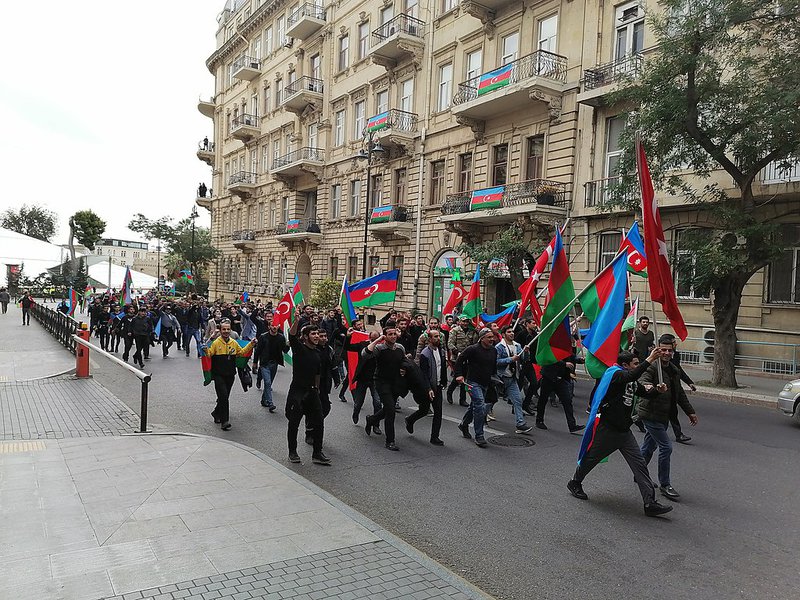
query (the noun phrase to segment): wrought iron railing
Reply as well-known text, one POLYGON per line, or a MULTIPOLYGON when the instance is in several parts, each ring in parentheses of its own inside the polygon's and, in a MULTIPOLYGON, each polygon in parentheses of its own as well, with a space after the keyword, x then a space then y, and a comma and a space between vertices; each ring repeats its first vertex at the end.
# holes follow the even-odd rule
POLYGON ((396 204, 373 207, 370 212, 370 224, 375 224, 388 222, 397 223, 409 223, 413 222, 413 211, 409 210, 409 206, 396 204))
POLYGON ((373 41, 373 45, 380 44, 396 34, 403 33, 420 38, 424 37, 425 29, 425 22, 405 14, 400 14, 391 19, 372 32, 373 41))
POLYGON ((324 162, 324 150, 319 148, 309 147, 303 147, 273 160, 272 169, 273 170, 280 168, 299 161, 305 161, 324 162))
MULTIPOLYGON (((494 187, 502 187, 502 193, 499 208, 504 208, 532 204, 563 207, 567 207, 566 192, 566 184, 554 181, 542 179, 536 179, 494 187)), ((452 214, 467 213, 471 211, 474 192, 484 191, 481 188, 447 196, 442 207, 442 214, 447 215, 452 214)))
MULTIPOLYGON (((419 119, 417 114, 397 109, 389 109, 385 126, 377 128, 374 131, 379 131, 384 129, 389 130, 408 132, 416 132, 419 119)), ((382 115, 382 113, 371 118, 373 119, 382 115)), ((368 126, 364 131, 364 136, 369 128, 368 126)))
POLYGON ((231 234, 231 240, 236 241, 255 241, 255 232, 252 230, 239 230, 235 231, 231 234))
POLYGON ((259 127, 259 119, 257 115, 245 114, 241 114, 233 119, 231 132, 233 133, 238 129, 245 126, 250 127, 259 127))
POLYGON ((306 218, 302 219, 292 219, 284 223, 279 224, 275 229, 274 234, 277 235, 281 235, 299 233, 321 233, 320 225, 316 218, 306 218))
POLYGON ((214 152, 215 146, 215 142, 211 141, 206 142, 205 140, 198 141, 198 150, 205 152, 214 152))
POLYGON ((324 84, 323 80, 310 77, 311 76, 304 76, 287 85, 283 92, 283 96, 279 101, 284 102, 290 97, 300 92, 307 91, 323 94, 324 84))
POLYGON ((242 184, 249 185, 257 185, 257 174, 255 173, 243 171, 240 171, 229 176, 228 186, 230 187, 236 185, 242 184))
POLYGON ((640 75, 644 61, 642 54, 634 53, 614 61, 585 70, 583 80, 584 86, 584 90, 590 90, 624 80, 634 79, 640 75))
MULTIPOLYGON (((588 208, 601 206, 607 203, 610 199, 616 187, 620 186, 621 178, 618 176, 615 176, 597 180, 589 181, 584 184, 585 200, 584 205, 588 208)), ((636 197, 635 191, 625 191, 620 198, 625 201, 633 201, 636 197)))
POLYGON ((325 21, 325 8, 312 3, 305 3, 293 11, 289 16, 287 22, 288 28, 304 17, 310 17, 325 21))
POLYGON ((253 57, 243 55, 238 58, 233 62, 232 69, 234 73, 242 69, 247 68, 258 70, 260 70, 261 66, 261 61, 253 57))
POLYGON ((34 303, 31 308, 31 312, 33 316, 60 344, 64 346, 74 355, 76 351, 76 344, 73 336, 79 328, 80 322, 65 314, 51 309, 39 304, 34 303))
POLYGON ((763 183, 783 183, 800 181, 800 158, 790 159, 774 161, 765 166, 759 174, 759 180, 763 183))
MULTIPOLYGON (((509 85, 535 77, 540 77, 561 82, 566 82, 567 64, 567 58, 544 50, 539 50, 531 54, 522 57, 509 63, 511 70, 507 80, 509 85)), ((459 84, 457 92, 453 99, 453 104, 462 104, 478 97, 481 81, 489 73, 484 73, 459 84)), ((492 94, 490 90, 487 94, 492 94)), ((503 89, 499 87, 495 89, 503 89)))

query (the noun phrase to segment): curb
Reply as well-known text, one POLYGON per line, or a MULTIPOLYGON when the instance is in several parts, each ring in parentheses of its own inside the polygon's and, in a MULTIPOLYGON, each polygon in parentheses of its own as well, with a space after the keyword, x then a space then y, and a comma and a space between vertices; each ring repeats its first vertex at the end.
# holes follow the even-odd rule
POLYGON ((237 442, 202 434, 178 432, 159 431, 147 434, 137 433, 126 434, 134 436, 173 435, 202 438, 235 446, 257 457, 338 509, 372 533, 410 558, 422 564, 431 571, 454 587, 474 600, 496 600, 495 598, 448 569, 418 549, 404 541, 315 484, 263 453, 237 442))

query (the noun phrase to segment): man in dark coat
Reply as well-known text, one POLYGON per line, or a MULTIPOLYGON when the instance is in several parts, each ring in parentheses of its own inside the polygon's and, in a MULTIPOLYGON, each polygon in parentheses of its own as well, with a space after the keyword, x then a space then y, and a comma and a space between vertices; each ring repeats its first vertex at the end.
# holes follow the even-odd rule
POLYGON ((419 367, 405 367, 406 380, 415 400, 419 406, 417 411, 405 419, 407 431, 413 434, 414 423, 427 415, 431 407, 433 408, 433 418, 430 439, 431 444, 439 446, 445 445, 439 438, 442 420, 443 389, 447 384, 447 367, 446 354, 442 345, 442 336, 440 330, 430 329, 427 333, 427 344, 420 354, 419 367), (416 384, 417 370, 422 381, 416 384))

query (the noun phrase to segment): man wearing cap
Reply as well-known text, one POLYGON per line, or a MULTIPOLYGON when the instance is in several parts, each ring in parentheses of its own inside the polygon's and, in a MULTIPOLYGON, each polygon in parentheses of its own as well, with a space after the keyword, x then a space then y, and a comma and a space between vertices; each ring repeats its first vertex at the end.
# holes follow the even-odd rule
MULTIPOLYGON (((460 315, 457 323, 451 327, 448 343, 448 349, 450 350, 451 360, 454 364, 461 353, 469 346, 475 342, 474 331, 469 324, 469 318, 465 315, 460 315)), ((467 407, 465 389, 463 385, 459 385, 454 376, 447 389, 446 396, 449 404, 453 404, 453 393, 456 387, 459 387, 459 405, 467 407)))
POLYGON ((490 328, 482 328, 478 335, 478 343, 468 346, 457 358, 454 370, 455 379, 462 387, 465 383, 471 399, 471 404, 458 427, 465 438, 471 438, 469 431, 469 423, 473 422, 475 434, 475 444, 484 449, 488 446, 484 437, 484 427, 486 415, 489 408, 485 401, 487 391, 491 383, 491 378, 497 368, 497 351, 495 347, 496 337, 490 328))

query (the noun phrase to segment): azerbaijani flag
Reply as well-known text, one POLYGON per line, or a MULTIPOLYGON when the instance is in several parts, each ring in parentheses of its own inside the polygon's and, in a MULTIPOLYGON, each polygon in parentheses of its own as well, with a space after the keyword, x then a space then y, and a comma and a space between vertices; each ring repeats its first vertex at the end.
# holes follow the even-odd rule
MULTIPOLYGON (((615 364, 619 353, 622 327, 625 316, 625 301, 627 294, 627 257, 621 253, 606 270, 609 277, 603 276, 605 288, 601 293, 605 297, 600 308, 593 318, 584 310, 592 325, 583 342, 586 350, 585 366, 588 373, 595 379, 599 379, 608 368, 615 364)), ((591 285, 588 291, 598 286, 591 285)))
POLYGON ((154 334, 156 338, 156 339, 160 339, 161 332, 162 328, 162 324, 161 317, 160 314, 157 322, 154 328, 154 334))
POLYGON ((542 366, 552 364, 569 357, 572 353, 572 339, 570 333, 568 312, 575 302, 575 292, 569 269, 569 265, 560 232, 556 231, 555 241, 548 285, 547 300, 542 319, 543 326, 538 341, 536 355, 536 362, 542 366))
MULTIPOLYGON (((358 363, 359 352, 347 350, 347 367, 350 391, 352 391, 356 388, 357 384, 353 379, 358 363)), ((369 341, 369 333, 361 331, 353 331, 350 337, 350 344, 354 345, 365 341, 369 341)))
POLYGON ((124 280, 122 286, 121 294, 124 304, 132 304, 132 279, 130 271, 130 267, 128 266, 125 273, 124 280))
POLYGON ((212 361, 210 356, 208 356, 204 353, 201 358, 201 366, 203 374, 204 380, 203 385, 205 386, 209 385, 212 381, 212 376, 211 369, 212 361))
POLYGON ((504 191, 504 186, 497 186, 497 187, 475 190, 472 193, 470 203, 470 211, 483 210, 483 209, 500 208, 504 191))
POLYGON ((495 323, 501 328, 512 323, 518 305, 516 302, 503 311, 494 315, 490 315, 483 313, 479 316, 482 324, 487 325, 491 323, 495 323))
POLYGON ((292 219, 287 221, 287 227, 286 225, 287 232, 290 232, 299 231, 300 227, 300 220, 298 219, 292 219))
POLYGON ((452 274, 451 279, 451 285, 452 289, 447 301, 442 311, 442 315, 453 314, 457 306, 467 295, 467 290, 463 287, 459 270, 455 269, 452 274))
POLYGON ((241 304, 245 303, 249 301, 249 294, 247 291, 243 291, 240 295, 234 302, 234 304, 241 304))
MULTIPOLYGON (((639 301, 638 297, 634 299, 629 312, 623 323, 621 330, 624 333, 634 329, 638 318, 638 305, 639 301)), ((626 334, 621 340, 620 347, 622 350, 626 350, 630 347, 631 339, 630 334, 626 334)))
POLYGON ((511 83, 511 75, 513 67, 512 63, 481 75, 479 81, 477 95, 480 96, 505 86, 511 83))
POLYGON ((291 290, 292 296, 293 307, 302 306, 304 303, 304 297, 299 281, 298 275, 295 274, 292 291, 291 290))
POLYGON ((82 311, 86 312, 85 311, 89 301, 91 300, 93 293, 93 288, 87 284, 86 288, 85 288, 81 304, 82 304, 82 311))
POLYGON ((392 208, 391 204, 386 206, 373 207, 371 215, 370 223, 379 223, 386 222, 390 221, 391 217, 392 208))
POLYGON ((478 265, 470 288, 466 297, 464 306, 461 313, 474 321, 473 322, 476 326, 482 312, 482 307, 480 293, 480 265, 478 265))
POLYGON ((68 316, 74 316, 78 303, 77 292, 70 286, 68 294, 68 309, 69 307, 68 316))
MULTIPOLYGON (((237 356, 236 359, 236 364, 237 368, 245 368, 248 366, 249 360, 252 355, 253 351, 253 346, 251 345, 249 350, 245 353, 237 356)), ((251 342, 247 340, 238 339, 237 342, 239 346, 243 349, 251 342)))
POLYGON ((355 307, 365 307, 391 303, 395 301, 399 272, 398 268, 390 271, 384 272, 356 283, 349 286, 349 291, 352 304, 355 307))
POLYGON ((628 262, 628 271, 634 273, 643 277, 647 277, 647 262, 643 239, 641 237, 639 230, 638 223, 634 222, 622 241, 619 251, 627 250, 628 262))
POLYGON ((345 323, 349 328, 352 324, 356 317, 356 313, 351 299, 347 282, 347 277, 345 274, 343 281, 342 287, 340 291, 340 307, 342 310, 345 323))
POLYGON ((613 376, 616 372, 621 370, 620 366, 615 365, 606 370, 602 376, 593 396, 587 426, 584 432, 579 450, 577 462, 580 465, 582 459, 585 455, 592 445, 597 426, 600 420, 599 408, 607 393, 613 376))
POLYGON ((389 110, 379 114, 372 117, 368 119, 366 130, 370 132, 378 131, 385 128, 389 127, 389 110))
POLYGON ((187 282, 188 284, 193 285, 194 283, 194 277, 191 271, 186 269, 180 271, 181 276, 183 280, 187 282))

